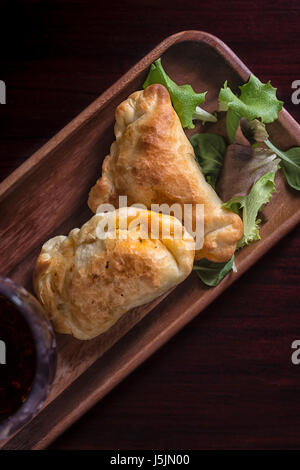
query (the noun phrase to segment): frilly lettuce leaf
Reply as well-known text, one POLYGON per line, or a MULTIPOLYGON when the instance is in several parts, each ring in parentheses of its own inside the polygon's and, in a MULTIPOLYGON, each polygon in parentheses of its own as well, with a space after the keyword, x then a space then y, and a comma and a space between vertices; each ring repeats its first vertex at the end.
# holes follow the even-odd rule
MULTIPOLYGON (((161 59, 159 58, 151 65, 149 73, 143 85, 144 89, 150 85, 157 83, 164 85, 167 89, 170 95, 173 106, 181 122, 183 128, 187 127, 191 129, 195 127, 193 123, 193 117, 197 106, 205 100, 205 96, 207 92, 200 93, 196 93, 193 89, 191 85, 177 85, 165 72, 161 63, 161 59)), ((198 110, 198 116, 199 114, 199 108, 198 110)), ((208 120, 206 115, 206 120, 208 120)))
POLYGON ((204 133, 199 134, 195 134, 191 137, 190 141, 193 147, 195 152, 196 158, 207 181, 214 189, 223 164, 223 160, 225 155, 227 146, 225 140, 222 136, 216 134, 204 133))
POLYGON ((263 84, 258 78, 253 75, 250 75, 249 81, 245 84, 239 87, 241 92, 239 97, 234 94, 228 86, 226 81, 219 94, 219 106, 221 111, 227 111, 226 122, 227 131, 231 142, 233 141, 238 125, 239 120, 243 117, 252 120, 259 117, 263 123, 270 123, 277 119, 279 111, 282 110, 283 102, 277 99, 276 94, 276 88, 272 87, 270 82, 263 84))
POLYGON ((240 196, 234 197, 227 202, 223 204, 223 208, 230 210, 238 214, 242 209, 242 217, 244 228, 244 233, 242 238, 238 244, 238 249, 256 240, 260 240, 259 229, 259 223, 261 222, 257 217, 258 213, 263 209, 264 205, 268 203, 272 195, 276 190, 274 179, 275 177, 275 172, 268 172, 261 177, 253 186, 250 192, 247 196, 240 196))
POLYGON ((204 258, 199 261, 194 265, 193 269, 197 274, 203 283, 208 286, 213 287, 219 284, 222 280, 230 271, 235 269, 234 260, 234 254, 231 259, 227 262, 223 263, 216 263, 208 260, 204 258))

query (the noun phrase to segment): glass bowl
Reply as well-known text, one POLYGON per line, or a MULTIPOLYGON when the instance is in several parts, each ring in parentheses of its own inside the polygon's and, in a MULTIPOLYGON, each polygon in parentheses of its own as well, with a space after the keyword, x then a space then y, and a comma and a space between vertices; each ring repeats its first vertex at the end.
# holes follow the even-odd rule
MULTIPOLYGON (((0 277, 0 295, 10 302, 21 315, 28 326, 32 336, 36 359, 35 374, 34 372, 31 388, 23 404, 10 415, 0 421, 0 441, 5 439, 14 433, 32 419, 36 415, 43 405, 49 393, 55 375, 56 367, 56 343, 54 333, 51 324, 46 316, 42 307, 38 300, 25 289, 15 283, 11 279, 0 277)), ((1 372, 1 367, 7 367, 0 363, 0 374, 1 372)))

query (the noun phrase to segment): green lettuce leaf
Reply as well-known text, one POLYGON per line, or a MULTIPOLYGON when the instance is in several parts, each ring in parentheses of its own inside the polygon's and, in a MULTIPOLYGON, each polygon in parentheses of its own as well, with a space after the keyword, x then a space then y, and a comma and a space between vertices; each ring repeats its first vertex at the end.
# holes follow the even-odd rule
POLYGON ((207 181, 214 189, 216 184, 217 179, 222 168, 224 156, 225 156, 227 147, 225 139, 219 135, 207 133, 203 133, 199 134, 195 134, 191 137, 190 141, 193 147, 195 152, 196 158, 207 181))
POLYGON ((196 107, 205 100, 205 96, 207 92, 200 93, 196 93, 190 85, 178 85, 167 75, 162 66, 160 57, 151 65, 149 73, 143 85, 144 89, 152 84, 158 83, 164 85, 167 89, 170 95, 173 106, 181 121, 182 127, 186 127, 191 129, 194 128, 193 120, 193 116, 196 110, 196 107))
POLYGON ((244 228, 244 233, 242 238, 238 244, 238 249, 256 240, 260 240, 259 229, 259 223, 261 222, 257 217, 258 213, 263 209, 264 205, 268 203, 272 195, 276 190, 274 180, 275 176, 275 172, 268 172, 259 179, 252 187, 250 193, 246 196, 237 196, 224 203, 222 207, 232 211, 238 214, 241 209, 242 211, 242 217, 244 228))
POLYGON ((276 90, 269 82, 265 84, 261 82, 258 78, 253 75, 250 75, 249 81, 245 84, 239 87, 241 92, 239 97, 234 94, 228 86, 226 81, 219 94, 219 106, 221 111, 227 111, 226 124, 228 135, 231 142, 233 141, 238 125, 239 120, 243 117, 252 120, 259 117, 263 123, 270 123, 277 119, 279 111, 282 110, 283 102, 278 100, 276 96, 276 90))
POLYGON ((228 273, 235 268, 234 263, 234 254, 231 259, 227 262, 223 263, 216 263, 208 260, 204 258, 199 261, 194 265, 193 269, 197 274, 203 283, 208 286, 213 287, 219 284, 228 273))
POLYGON ((275 147, 268 139, 264 142, 269 148, 281 158, 281 164, 283 168, 284 173, 289 185, 296 190, 300 190, 300 147, 294 147, 284 152, 275 147))
POLYGON ((230 109, 228 109, 226 116, 226 129, 228 137, 230 142, 233 143, 238 126, 239 125, 240 117, 234 110, 230 109))

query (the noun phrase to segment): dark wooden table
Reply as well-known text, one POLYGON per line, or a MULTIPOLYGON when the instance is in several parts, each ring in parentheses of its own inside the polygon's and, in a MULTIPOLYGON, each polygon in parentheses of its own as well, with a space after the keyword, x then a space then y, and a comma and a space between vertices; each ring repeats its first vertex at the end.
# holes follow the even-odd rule
MULTIPOLYGON (((300 448, 300 367, 291 363, 291 341, 300 339, 299 282, 299 227, 285 238, 212 305, 56 441, 50 449, 193 449, 300 448)), ((111 0, 103 10, 99 1, 65 1, 1 1, 1 42, 0 79, 7 83, 7 104, 0 107, 0 177, 5 177, 67 123, 166 36, 185 29, 200 29, 215 34, 227 43, 263 81, 271 80, 289 112, 299 121, 300 107, 291 102, 292 82, 300 78, 300 4, 298 0, 264 0, 190 1, 111 0)))

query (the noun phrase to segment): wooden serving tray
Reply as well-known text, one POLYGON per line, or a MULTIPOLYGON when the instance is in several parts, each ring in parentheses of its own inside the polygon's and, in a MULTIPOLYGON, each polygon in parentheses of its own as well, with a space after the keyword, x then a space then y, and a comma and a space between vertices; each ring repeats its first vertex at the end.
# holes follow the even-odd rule
MULTIPOLYGON (((197 92, 208 90, 205 108, 212 113, 217 107, 218 92, 226 79, 233 90, 249 78, 250 71, 222 41, 207 33, 198 31, 186 31, 168 37, 61 131, 6 179, 0 186, 0 239, 1 261, 0 274, 8 276, 32 291, 32 270, 42 244, 49 238, 58 234, 67 234, 70 229, 79 226, 92 216, 87 206, 88 191, 100 174, 102 161, 108 152, 113 138, 114 113, 116 106, 132 92, 141 88, 151 63, 159 57, 163 56, 163 65, 172 78, 180 84, 190 83, 197 92)), ((44 407, 36 417, 14 436, 0 444, 2 449, 43 449, 69 426, 209 304, 252 265, 300 220, 300 200, 297 192, 287 187, 282 175, 276 175, 277 192, 265 209, 265 222, 261 229, 262 239, 239 252, 236 257, 237 273, 232 273, 218 286, 210 289, 203 286, 197 276, 193 272, 186 281, 176 288, 160 306, 154 309, 162 300, 162 296, 150 304, 130 311, 120 319, 114 327, 94 340, 83 342, 66 335, 57 335, 58 351, 58 365, 56 378, 50 395, 44 407)), ((300 144, 300 128, 291 116, 283 109, 278 121, 269 126, 271 139, 275 144, 284 149, 300 144)), ((216 125, 225 130, 224 118, 216 125)), ((205 129, 209 131, 212 125, 206 125, 205 129)))

